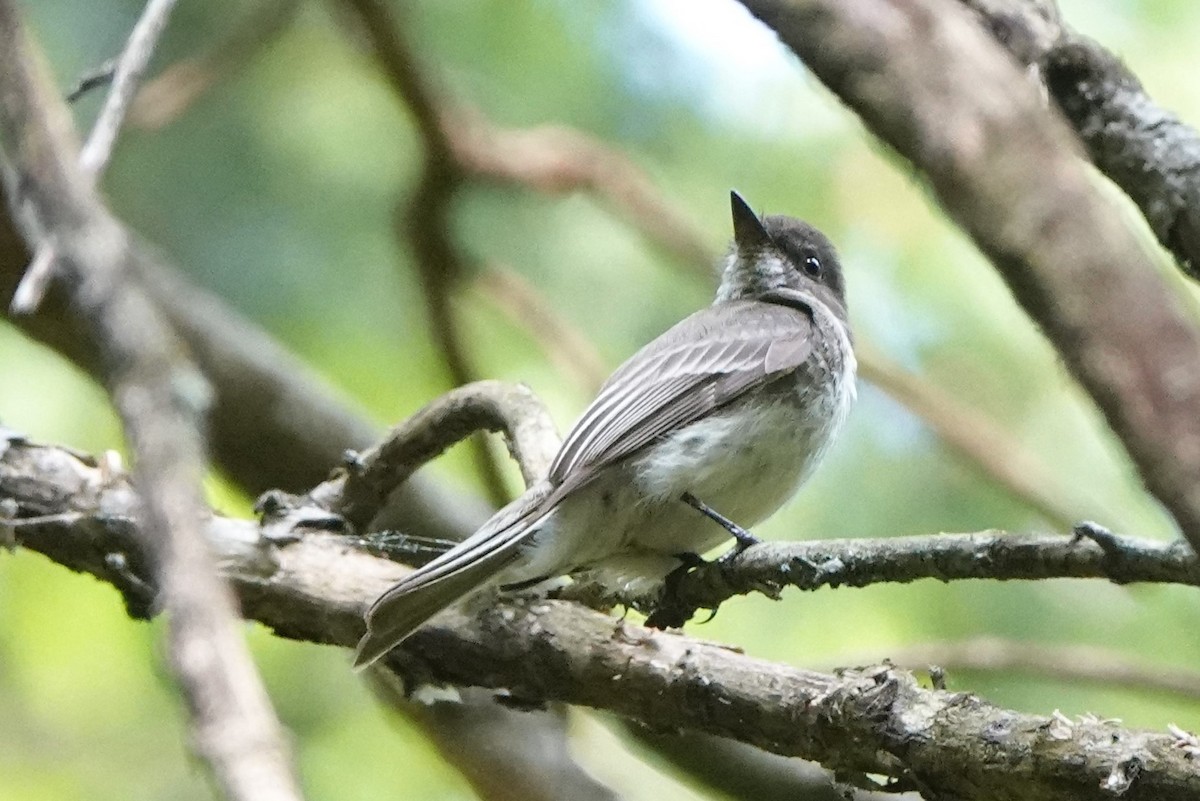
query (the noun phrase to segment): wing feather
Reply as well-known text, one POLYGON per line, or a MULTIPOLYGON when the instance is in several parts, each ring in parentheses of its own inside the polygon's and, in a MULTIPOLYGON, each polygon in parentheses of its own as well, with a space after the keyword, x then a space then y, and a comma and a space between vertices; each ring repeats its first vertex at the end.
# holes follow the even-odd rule
POLYGON ((556 497, 587 482, 599 468, 626 458, 652 442, 699 419, 754 388, 799 367, 812 352, 812 316, 806 304, 744 300, 698 311, 640 350, 610 377, 596 398, 568 434, 550 470, 549 479, 558 489, 556 497))

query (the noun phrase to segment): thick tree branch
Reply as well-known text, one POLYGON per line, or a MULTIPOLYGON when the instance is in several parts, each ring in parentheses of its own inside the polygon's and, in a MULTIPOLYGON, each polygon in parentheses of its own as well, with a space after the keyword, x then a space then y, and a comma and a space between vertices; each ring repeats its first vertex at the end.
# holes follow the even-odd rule
POLYGON ((1111 52, 1065 25, 1053 0, 963 0, 964 4, 976 11, 996 38, 1022 64, 1037 68, 1049 93, 1084 142, 1095 165, 1135 202, 1160 242, 1192 278, 1200 277, 1200 132, 1157 104, 1133 73, 1111 52))
MULTIPOLYGON (((611 618, 563 601, 517 601, 493 605, 474 616, 451 611, 417 633, 389 661, 413 688, 426 681, 498 688, 515 703, 558 700, 609 710, 656 727, 689 729, 737 739, 777 753, 817 760, 846 778, 865 783, 864 772, 888 776, 924 789, 930 796, 969 799, 1112 799, 1105 787, 1125 786, 1133 798, 1182 801, 1200 792, 1200 782, 1184 740, 1175 735, 1123 729, 1111 721, 1069 720, 1006 711, 972 696, 920 689, 906 674, 880 667, 829 675, 774 664, 684 636, 615 623, 611 618)), ((398 566, 347 547, 344 537, 312 531, 281 547, 265 539, 256 524, 217 517, 210 520, 207 531, 248 617, 259 620, 283 636, 349 647, 362 635, 362 610, 396 578, 398 566)), ((128 587, 127 572, 140 566, 141 541, 133 534, 137 500, 122 476, 110 476, 70 452, 9 440, 0 457, 0 503, 17 516, 4 525, 11 539, 71 567, 128 587)))
POLYGON ((1032 86, 964 9, 949 0, 916 0, 901 4, 885 0, 742 0, 743 4, 778 33, 822 81, 858 113, 870 129, 916 166, 928 179, 937 199, 994 263, 1026 311, 1040 325, 1128 449, 1148 488, 1168 508, 1193 546, 1200 545, 1200 367, 1200 335, 1110 199, 1094 185, 1066 124, 1046 109, 1032 86))
POLYGON ((226 796, 232 799, 297 799, 301 797, 281 730, 240 635, 230 592, 217 576, 202 534, 200 486, 202 448, 198 431, 209 388, 183 355, 183 348, 139 284, 139 264, 150 259, 96 200, 92 179, 77 165, 70 116, 42 70, 41 58, 26 37, 12 3, 0 1, 0 147, 3 151, 6 187, 24 237, 32 247, 53 249, 80 315, 93 334, 105 362, 104 377, 136 457, 137 485, 143 494, 138 510, 140 542, 160 587, 162 602, 170 617, 168 633, 172 666, 190 709, 194 742, 226 796))

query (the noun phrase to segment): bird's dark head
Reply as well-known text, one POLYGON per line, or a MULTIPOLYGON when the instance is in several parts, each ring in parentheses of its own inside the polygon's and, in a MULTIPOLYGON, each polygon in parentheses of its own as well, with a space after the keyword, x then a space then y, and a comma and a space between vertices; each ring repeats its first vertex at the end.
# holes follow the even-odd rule
POLYGON ((716 302, 757 297, 773 289, 789 288, 808 292, 827 304, 841 319, 846 317, 845 287, 840 263, 833 245, 821 232, 803 221, 787 216, 773 215, 760 218, 736 192, 731 192, 734 240, 725 264, 716 302))

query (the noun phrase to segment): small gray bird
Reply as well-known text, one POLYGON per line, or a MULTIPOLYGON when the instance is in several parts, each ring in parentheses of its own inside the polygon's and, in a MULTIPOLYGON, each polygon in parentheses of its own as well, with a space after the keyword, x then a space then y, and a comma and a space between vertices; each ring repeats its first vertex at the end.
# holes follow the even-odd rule
POLYGON ((828 239, 808 224, 783 215, 759 218, 736 192, 731 193, 734 238, 714 304, 688 317, 641 349, 612 375, 566 437, 545 479, 498 512, 470 537, 388 589, 367 612, 367 633, 359 643, 355 664, 361 668, 380 658, 436 613, 484 584, 523 585, 588 568, 628 587, 645 580, 658 581, 679 565, 682 556, 704 553, 732 534, 741 548, 755 540, 744 530, 775 512, 811 473, 844 421, 856 395, 854 359, 839 261, 828 239), (696 509, 721 525, 700 520, 696 509))

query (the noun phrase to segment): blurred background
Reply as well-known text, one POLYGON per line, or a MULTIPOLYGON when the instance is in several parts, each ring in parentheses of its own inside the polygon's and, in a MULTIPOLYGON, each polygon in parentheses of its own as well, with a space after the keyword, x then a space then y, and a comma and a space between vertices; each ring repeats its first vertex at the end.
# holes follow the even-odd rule
MULTIPOLYGON (((1172 538, 1170 522, 1143 490, 1122 450, 987 264, 931 203, 922 187, 733 0, 423 0, 396 5, 405 39, 442 90, 507 128, 562 123, 591 134, 627 155, 695 228, 714 257, 729 239, 728 189, 737 188, 762 212, 800 215, 824 230, 842 250, 853 325, 877 366, 912 378, 922 397, 940 398, 990 422, 1030 466, 1042 500, 1009 486, 937 433, 935 415, 919 415, 866 379, 845 434, 800 497, 756 533, 774 539, 873 537, 989 529, 1065 531, 1065 522, 1089 517, 1125 534, 1172 538)), ((394 209, 414 190, 422 143, 338 3, 212 0, 180 4, 155 59, 156 70, 215 51, 210 86, 169 120, 143 106, 122 138, 104 186, 116 214, 162 249, 188 276, 264 327, 383 425, 401 419, 448 387, 445 367, 430 334, 410 248, 396 237, 394 209)), ((1089 646, 1088 661, 1132 661, 1153 678, 1200 662, 1200 642, 1177 633, 1194 630, 1200 597, 1183 587, 1114 587, 1100 581, 923 583, 733 599, 710 624, 688 626, 694 636, 736 644, 754 656, 821 668, 910 656, 947 665, 949 687, 1029 712, 1097 713, 1139 727, 1200 727, 1200 696, 1160 689, 1079 681, 1070 647, 1089 646), (1044 647, 1059 668, 1041 672, 957 668, 950 646, 984 637, 1006 654, 1044 647)), ((205 799, 212 794, 188 749, 177 699, 157 657, 162 625, 130 622, 114 589, 20 550, 0 555, 0 799, 205 799)), ((479 265, 452 300, 477 375, 526 382, 547 401, 564 431, 592 396, 586 373, 564 370, 492 286, 497 272, 530 287, 581 339, 604 372, 709 298, 714 281, 678 255, 656 247, 605 204, 584 192, 553 196, 508 185, 466 184, 451 209, 455 241, 479 265)), ((383 711, 349 668, 349 652, 283 641, 250 624, 246 629, 280 714, 291 732, 309 799, 472 798, 470 788, 407 723, 383 711)), ((1156 98, 1191 122, 1200 122, 1200 5, 1184 0, 1062 2, 1065 19, 1124 57, 1156 98)), ((0 422, 35 438, 91 451, 124 447, 103 392, 55 354, 0 323, 0 422)), ((142 3, 27 0, 23 7, 64 91, 120 49, 142 3)), ((576 710, 571 723, 578 760, 630 799, 710 797, 655 764, 597 715, 576 710)), ((461 447, 428 469, 459 492, 484 495, 474 463, 461 447)), ((252 500, 215 475, 208 484, 214 506, 247 515, 252 500)), ((103 98, 99 90, 75 104, 80 125, 89 126, 103 98)), ((503 476, 514 493, 520 478, 510 469, 503 476)))

